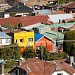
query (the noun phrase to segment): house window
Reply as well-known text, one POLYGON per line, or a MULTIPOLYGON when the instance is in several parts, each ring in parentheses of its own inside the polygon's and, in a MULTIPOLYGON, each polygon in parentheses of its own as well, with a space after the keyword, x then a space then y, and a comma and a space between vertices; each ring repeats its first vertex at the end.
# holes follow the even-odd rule
POLYGON ((17 44, 17 40, 16 38, 16 42, 17 44))
POLYGON ((21 41, 23 44, 24 40, 25 39, 20 39, 20 43, 21 41))
POLYGON ((0 44, 2 44, 2 39, 0 39, 0 44))
POLYGON ((32 42, 33 40, 33 38, 28 38, 28 42, 32 42))
POLYGON ((6 39, 6 43, 10 43, 12 41, 10 39, 6 39))
POLYGON ((63 73, 59 73, 56 75, 63 75, 63 73))

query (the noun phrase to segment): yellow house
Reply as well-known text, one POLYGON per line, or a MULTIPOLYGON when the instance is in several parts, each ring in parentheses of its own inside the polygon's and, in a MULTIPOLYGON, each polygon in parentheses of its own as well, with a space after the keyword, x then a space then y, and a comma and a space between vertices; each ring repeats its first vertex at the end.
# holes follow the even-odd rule
POLYGON ((27 32, 24 31, 20 32, 14 33, 14 43, 18 44, 20 47, 33 46, 34 48, 34 32, 27 32))

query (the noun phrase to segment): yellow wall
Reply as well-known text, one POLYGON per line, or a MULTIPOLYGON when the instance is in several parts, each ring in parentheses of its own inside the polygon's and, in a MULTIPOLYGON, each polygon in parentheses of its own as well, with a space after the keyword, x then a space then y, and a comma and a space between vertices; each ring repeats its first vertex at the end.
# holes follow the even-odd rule
POLYGON ((20 47, 25 47, 29 45, 30 45, 34 46, 34 32, 25 32, 24 31, 20 32, 14 33, 14 43, 18 44, 20 47), (31 38, 33 39, 33 41, 29 42, 28 39, 31 38), (23 39, 23 40, 22 41, 22 39, 23 39), (17 41, 16 42, 16 40, 17 40, 17 41))

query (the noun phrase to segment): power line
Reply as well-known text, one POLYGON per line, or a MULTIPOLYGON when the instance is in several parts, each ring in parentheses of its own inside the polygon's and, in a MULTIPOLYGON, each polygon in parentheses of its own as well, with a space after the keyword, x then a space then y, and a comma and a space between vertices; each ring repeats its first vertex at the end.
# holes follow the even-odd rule
MULTIPOLYGON (((75 42, 75 40, 59 40, 55 42, 62 42, 60 41, 65 42, 75 42)), ((2 46, 1 48, 13 47, 19 46, 17 45, 10 45, 8 46, 2 46)), ((43 42, 45 42, 44 40, 43 42)))
POLYGON ((56 42, 62 42, 60 41, 65 42, 75 42, 75 40, 59 40, 56 42))

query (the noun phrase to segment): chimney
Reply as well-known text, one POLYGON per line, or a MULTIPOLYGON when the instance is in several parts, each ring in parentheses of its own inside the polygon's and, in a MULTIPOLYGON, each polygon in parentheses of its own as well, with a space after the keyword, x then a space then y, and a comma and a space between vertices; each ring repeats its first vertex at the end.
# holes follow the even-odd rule
POLYGON ((59 18, 59 23, 60 25, 60 21, 61 21, 59 18))
POLYGON ((53 8, 51 8, 51 14, 53 14, 53 8))

